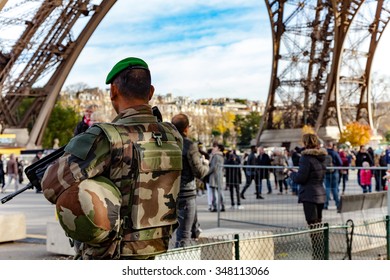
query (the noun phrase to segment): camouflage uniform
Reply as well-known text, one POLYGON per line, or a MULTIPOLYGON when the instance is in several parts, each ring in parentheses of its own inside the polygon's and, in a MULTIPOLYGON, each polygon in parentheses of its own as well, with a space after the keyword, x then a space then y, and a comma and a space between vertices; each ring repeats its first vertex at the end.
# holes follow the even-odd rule
POLYGON ((175 127, 169 123, 158 123, 149 105, 140 105, 122 111, 113 121, 111 125, 92 126, 84 133, 73 138, 65 148, 65 154, 54 164, 48 168, 41 182, 45 197, 54 204, 64 191, 86 179, 101 176, 108 178, 119 188, 122 198, 120 234, 99 244, 83 243, 80 254, 82 259, 147 259, 167 250, 170 236, 177 221, 176 212, 176 200, 180 182, 182 139, 175 127), (173 154, 169 147, 162 153, 160 158, 152 157, 155 147, 161 145, 161 139, 171 145, 179 149, 179 153, 173 154), (142 162, 137 164, 136 156, 132 153, 141 153, 142 162), (147 129, 157 129, 160 133, 156 136, 147 129), (111 133, 109 129, 114 130, 114 125, 119 134, 111 133), (147 142, 154 136, 157 143, 147 142), (136 122, 136 118, 150 121, 136 122), (132 129, 133 133, 126 134, 127 129, 132 129), (146 145, 137 144, 137 141, 146 145), (133 139, 135 134, 137 139, 133 139))

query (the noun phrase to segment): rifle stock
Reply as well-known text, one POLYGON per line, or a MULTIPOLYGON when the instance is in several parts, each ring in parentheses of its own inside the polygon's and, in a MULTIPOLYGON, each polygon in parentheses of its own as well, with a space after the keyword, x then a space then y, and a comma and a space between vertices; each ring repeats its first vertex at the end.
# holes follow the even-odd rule
POLYGON ((3 204, 10 200, 14 197, 27 190, 31 188, 31 189, 35 187, 37 190, 41 190, 41 180, 46 170, 49 166, 52 163, 64 154, 64 150, 65 146, 63 146, 58 149, 34 163, 30 165, 25 169, 25 173, 29 181, 29 183, 24 187, 6 196, 1 199, 1 203, 3 204))

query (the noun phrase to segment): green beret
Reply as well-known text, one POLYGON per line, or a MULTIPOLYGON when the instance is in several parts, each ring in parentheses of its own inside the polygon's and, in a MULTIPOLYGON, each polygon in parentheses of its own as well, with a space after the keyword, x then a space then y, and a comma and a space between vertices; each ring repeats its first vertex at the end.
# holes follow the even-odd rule
POLYGON ((128 68, 141 69, 145 69, 149 70, 147 63, 141 59, 133 57, 129 57, 122 60, 117 63, 108 74, 106 80, 106 84, 110 84, 117 74, 118 74, 122 71, 128 68))

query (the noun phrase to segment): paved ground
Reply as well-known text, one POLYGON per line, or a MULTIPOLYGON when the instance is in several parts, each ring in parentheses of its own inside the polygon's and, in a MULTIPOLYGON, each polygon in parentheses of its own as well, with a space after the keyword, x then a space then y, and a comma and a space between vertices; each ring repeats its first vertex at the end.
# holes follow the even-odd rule
MULTIPOLYGON (((245 208, 241 210, 235 209, 230 209, 230 193, 224 189, 226 212, 220 213, 212 213, 208 211, 207 195, 197 197, 198 207, 198 216, 202 229, 206 231, 217 231, 220 229, 222 234, 225 229, 235 229, 239 232, 245 230, 275 229, 289 227, 298 227, 305 226, 305 222, 301 205, 297 203, 297 197, 290 193, 281 195, 277 195, 277 190, 274 189, 272 194, 264 194, 265 200, 256 200, 254 194, 254 186, 251 186, 247 191, 245 200, 242 200, 242 206, 245 208), (218 223, 218 216, 221 218, 218 223)), ((0 213, 11 212, 22 212, 26 215, 27 233, 27 238, 23 240, 19 240, 14 242, 0 243, 0 260, 28 260, 59 259, 70 258, 67 256, 63 256, 51 253, 46 251, 46 227, 48 222, 56 221, 54 206, 49 203, 41 194, 37 194, 30 189, 4 204, 0 204, 0 213)), ((342 223, 348 218, 337 214, 333 200, 328 210, 324 212, 324 220, 329 222, 338 224, 342 223)), ((352 180, 348 183, 346 192, 349 194, 360 193, 361 191, 357 186, 355 181, 352 180)), ((4 197, 3 193, 0 198, 4 197)), ((10 189, 7 193, 11 193, 10 189)))
MULTIPOLYGON (((15 197, 11 200, 4 204, 0 204, 0 213, 13 212, 22 212, 26 215, 27 233, 27 238, 22 240, 18 240, 14 242, 0 243, 0 260, 23 260, 46 259, 56 259, 67 258, 67 256, 62 256, 55 254, 46 251, 46 228, 47 222, 51 222, 56 221, 54 204, 53 206, 44 198, 42 194, 37 194, 31 190, 28 190, 23 193, 15 197)), ((198 198, 199 206, 199 220, 203 229, 205 230, 218 227, 217 213, 212 213, 207 210, 207 200, 206 195, 198 198)), ((10 190, 5 194, 1 194, 0 199, 11 192, 14 190, 10 190)), ((232 227, 241 227, 238 225, 232 225, 232 227)))

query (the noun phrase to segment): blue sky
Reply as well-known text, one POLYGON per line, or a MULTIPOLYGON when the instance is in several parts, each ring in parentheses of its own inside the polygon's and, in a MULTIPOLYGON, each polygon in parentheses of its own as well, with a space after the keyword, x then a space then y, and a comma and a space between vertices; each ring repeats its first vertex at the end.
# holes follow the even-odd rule
MULTIPOLYGON (((163 94, 171 93, 175 96, 187 96, 193 99, 206 98, 244 98, 256 101, 265 101, 268 95, 272 58, 272 40, 268 13, 264 1, 260 0, 180 0, 150 0, 146 1, 126 0, 118 0, 97 28, 76 62, 64 86, 82 82, 92 87, 108 88, 104 83, 107 74, 116 62, 126 57, 134 56, 143 58, 151 68, 153 83, 156 89, 156 94, 163 94)), ((387 74, 387 49, 390 43, 390 33, 387 29, 377 51, 373 71, 387 74)), ((9 32, 8 36, 16 40, 17 32, 9 32)), ((93 0, 90 2, 98 4, 102 0, 93 0)), ((17 0, 8 1, 19 3, 17 0)), ((2 30, 1 36, 6 35, 2 30)))
POLYGON ((268 92, 272 47, 268 15, 264 2, 252 0, 242 1, 237 0, 221 1, 217 0, 209 1, 148 0, 150 1, 118 0, 100 24, 82 52, 67 80, 65 86, 79 82, 83 82, 89 85, 105 88, 104 81, 108 72, 117 61, 128 56, 135 56, 143 58, 151 68, 153 83, 156 89, 156 94, 172 93, 176 96, 188 96, 194 99, 214 97, 246 98, 252 100, 266 100, 268 92))

